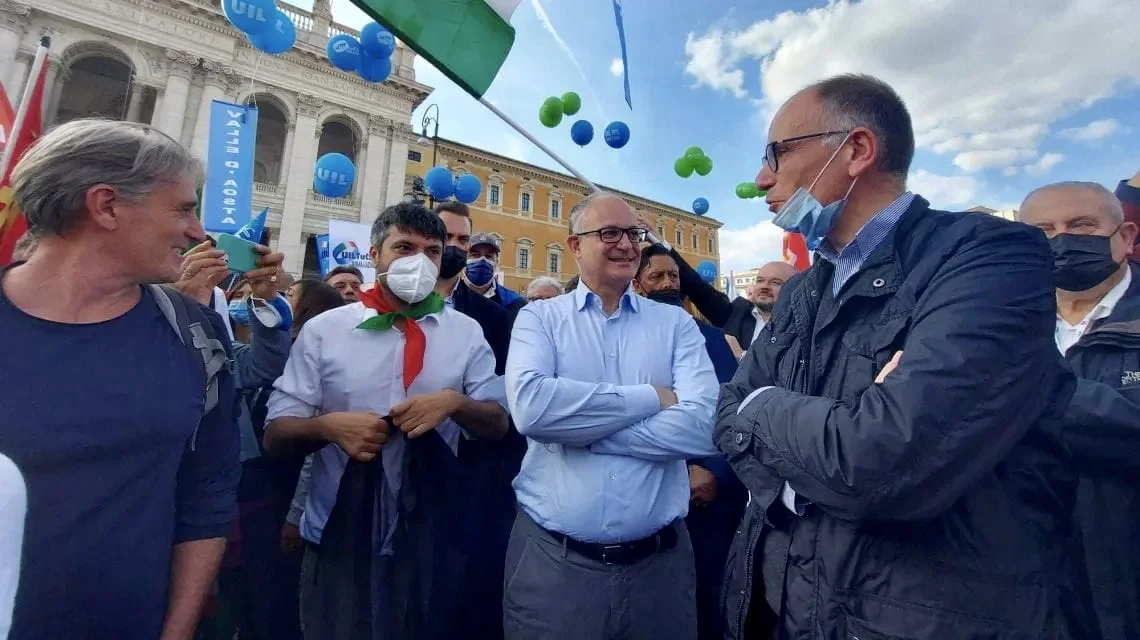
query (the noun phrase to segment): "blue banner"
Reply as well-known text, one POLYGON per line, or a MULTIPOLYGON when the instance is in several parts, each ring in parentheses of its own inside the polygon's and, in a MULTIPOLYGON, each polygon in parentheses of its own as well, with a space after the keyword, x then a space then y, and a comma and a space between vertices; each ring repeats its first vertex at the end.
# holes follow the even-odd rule
POLYGON ((625 99, 628 106, 632 109, 628 59, 626 41, 623 20, 622 0, 613 0, 613 4, 622 58, 625 99))
POLYGON ((256 107, 233 104, 215 100, 211 103, 208 139, 206 178, 202 196, 202 221, 206 231, 234 233, 249 221, 252 213, 253 175, 257 118, 256 107))
POLYGON ((314 236, 316 245, 321 277, 325 277, 328 273, 330 268, 329 233, 314 236))

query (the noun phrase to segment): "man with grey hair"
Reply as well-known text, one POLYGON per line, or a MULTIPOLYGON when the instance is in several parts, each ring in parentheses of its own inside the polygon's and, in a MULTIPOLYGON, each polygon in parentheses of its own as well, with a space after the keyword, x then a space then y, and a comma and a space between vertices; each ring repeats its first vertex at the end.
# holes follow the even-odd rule
MULTIPOLYGON (((1119 199, 1103 185, 1086 182, 1061 182, 1044 186, 1030 193, 1019 209, 1019 219, 1042 230, 1049 239, 1053 254, 1053 278, 1056 288, 1056 345, 1086 387, 1090 381, 1109 387, 1100 391, 1114 396, 1117 390, 1140 383, 1140 267, 1128 260, 1138 234, 1136 223, 1126 220, 1119 199)), ((1086 637, 1140 638, 1140 557, 1135 542, 1140 536, 1140 524, 1135 511, 1140 502, 1135 463, 1129 463, 1140 443, 1140 411, 1133 411, 1132 432, 1120 431, 1125 437, 1105 437, 1106 420, 1071 426, 1068 433, 1080 470, 1075 517, 1081 531, 1082 550, 1096 615, 1091 624, 1099 623, 1099 631, 1086 637), (1112 459, 1122 451, 1124 460, 1112 459)), ((1082 616, 1069 614, 1074 621, 1082 616)))
MULTIPOLYGON (((236 514, 235 492, 239 473, 234 381, 224 366, 209 394, 199 351, 182 343, 148 284, 178 281, 184 250, 206 238, 195 212, 202 166, 185 148, 147 125, 77 119, 52 130, 24 155, 11 175, 14 197, 39 245, 27 261, 0 272, 0 348, 11 371, 0 391, 0 449, 20 467, 26 479, 29 505, 22 572, 10 638, 90 638, 191 639, 223 553, 229 526, 236 514), (203 416, 204 402, 216 388, 216 407, 203 416)), ((228 356, 230 346, 221 317, 170 289, 164 301, 209 324, 228 356)))
POLYGON ((784 285, 769 322, 751 346, 735 377, 722 388, 715 439, 752 497, 730 552, 722 605, 728 637, 834 638, 855 636, 924 638, 1057 637, 1066 633, 1054 608, 1070 577, 1072 496, 1076 482, 1062 432, 1063 414, 1077 383, 1055 353, 1052 261, 1046 240, 1038 231, 994 217, 934 210, 905 186, 915 146, 910 114, 892 87, 870 76, 844 75, 823 80, 795 94, 775 113, 756 185, 765 190, 777 227, 801 233, 820 258, 806 271, 784 285))
POLYGON ((553 298, 562 294, 562 288, 558 281, 553 278, 545 276, 541 276, 533 280, 528 284, 526 292, 527 301, 531 302, 553 298))

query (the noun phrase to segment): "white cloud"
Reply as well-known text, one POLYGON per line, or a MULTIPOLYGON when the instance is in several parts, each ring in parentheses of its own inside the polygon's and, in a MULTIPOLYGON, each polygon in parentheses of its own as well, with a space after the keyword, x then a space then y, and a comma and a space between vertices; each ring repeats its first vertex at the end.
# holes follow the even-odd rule
POLYGON ((620 58, 614 58, 611 62, 609 68, 610 73, 616 77, 622 77, 624 73, 624 64, 620 58))
POLYGON ((940 153, 956 153, 956 165, 970 171, 1005 167, 1037 157, 1038 147, 1051 124, 1140 81, 1134 42, 1135 0, 1050 0, 1046 11, 1011 11, 1006 3, 980 3, 975 0, 946 0, 936 3, 916 3, 911 0, 830 0, 826 6, 796 12, 787 11, 735 31, 716 26, 703 34, 690 33, 686 40, 687 72, 698 85, 739 96, 760 95, 764 110, 771 112, 802 87, 825 77, 847 72, 870 73, 890 83, 908 103, 919 146, 940 153), (1048 55, 1024 54, 1040 50, 1041 42, 1049 42, 1048 55))
POLYGON ((1015 176, 1018 172, 1018 168, 1011 166, 1005 168, 1003 172, 1003 176, 1010 177, 1015 176))
POLYGON ((1035 176, 1043 176, 1049 173, 1053 167, 1063 161, 1064 155, 1060 153, 1051 152, 1043 154, 1037 162, 1025 166, 1024 169, 1027 174, 1035 176))
POLYGON ((782 251, 783 231, 767 220, 743 229, 733 229, 723 228, 719 230, 720 256, 721 273, 726 273, 730 271, 744 271, 758 267, 769 262, 782 260, 782 251))
POLYGON ((979 186, 978 182, 975 178, 967 176, 945 176, 931 173, 924 170, 919 170, 910 174, 908 178, 908 187, 911 191, 920 194, 930 202, 934 208, 951 208, 958 205, 975 205, 979 186))
POLYGON ((1115 119, 1103 119, 1093 121, 1082 127, 1071 128, 1060 131, 1060 135, 1072 141, 1079 142, 1088 142, 1098 140, 1117 133, 1121 128, 1120 122, 1115 119))

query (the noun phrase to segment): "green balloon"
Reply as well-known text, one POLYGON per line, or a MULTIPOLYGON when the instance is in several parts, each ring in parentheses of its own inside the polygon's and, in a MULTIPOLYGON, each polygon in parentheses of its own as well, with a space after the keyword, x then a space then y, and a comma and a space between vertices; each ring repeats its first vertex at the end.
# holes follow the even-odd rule
POLYGON ((576 92, 567 92, 561 96, 563 115, 570 116, 575 115, 581 109, 581 98, 576 92))
POLYGON ((539 115, 540 122, 545 126, 549 128, 555 127, 561 122, 563 114, 563 103, 558 97, 550 97, 545 100, 540 108, 539 115))
POLYGON ((693 174, 694 170, 693 164, 687 157, 683 156, 675 160, 674 167, 675 172, 679 177, 688 178, 693 174))
POLYGON ((713 164, 711 159, 706 156, 702 156, 693 163, 695 172, 700 176, 706 176, 711 172, 713 164))
POLYGON ((735 187, 735 192, 738 197, 742 199, 746 199, 750 197, 748 189, 750 183, 744 183, 740 183, 735 187))
POLYGON ((690 146, 685 152, 685 157, 691 160, 695 161, 705 156, 702 149, 698 146, 690 146))
POLYGON ((756 190, 756 195, 753 197, 762 197, 766 196, 767 190, 759 189, 756 190))

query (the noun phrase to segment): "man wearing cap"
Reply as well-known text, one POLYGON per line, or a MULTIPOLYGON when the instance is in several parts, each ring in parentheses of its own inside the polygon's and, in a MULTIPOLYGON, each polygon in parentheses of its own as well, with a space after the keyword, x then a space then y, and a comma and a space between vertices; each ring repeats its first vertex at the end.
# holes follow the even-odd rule
POLYGON ((481 294, 504 307, 513 315, 526 304, 526 300, 520 295, 498 283, 495 278, 500 252, 500 245, 498 239, 487 233, 478 233, 471 236, 468 252, 468 260, 462 278, 464 285, 473 291, 481 294))

